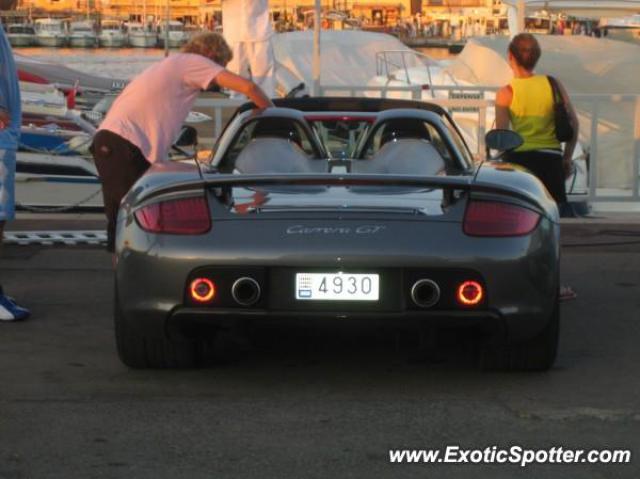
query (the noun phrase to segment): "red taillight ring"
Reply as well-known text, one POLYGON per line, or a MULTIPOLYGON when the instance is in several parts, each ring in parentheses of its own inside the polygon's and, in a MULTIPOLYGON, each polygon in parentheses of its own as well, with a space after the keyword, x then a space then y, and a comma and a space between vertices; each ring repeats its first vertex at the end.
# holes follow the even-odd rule
POLYGON ((215 294, 215 286, 213 282, 207 278, 197 278, 191 282, 189 289, 191 298, 195 301, 200 303, 204 303, 209 302, 214 298, 215 294))
POLYGON ((457 299, 459 303, 465 306, 473 306, 478 305, 482 301, 484 297, 484 293, 483 288, 481 284, 475 281, 465 281, 458 287, 457 294, 457 299))

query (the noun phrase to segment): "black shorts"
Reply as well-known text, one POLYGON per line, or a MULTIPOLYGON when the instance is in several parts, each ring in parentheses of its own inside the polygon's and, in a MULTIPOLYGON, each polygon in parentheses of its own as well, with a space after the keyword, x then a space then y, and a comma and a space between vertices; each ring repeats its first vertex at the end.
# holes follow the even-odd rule
POLYGON ((565 186, 565 175, 563 163, 562 151, 538 150, 518 152, 511 152, 506 157, 506 161, 520 165, 526 168, 537 177, 545 186, 558 205, 562 205, 567 202, 565 186))
POLYGON ((145 172, 149 168, 150 164, 145 158, 139 148, 124 138, 108 130, 100 130, 95 134, 90 150, 92 152, 102 185, 105 213, 108 222, 107 227, 107 250, 111 252, 115 250, 115 237, 117 214, 121 201, 133 185, 145 172))

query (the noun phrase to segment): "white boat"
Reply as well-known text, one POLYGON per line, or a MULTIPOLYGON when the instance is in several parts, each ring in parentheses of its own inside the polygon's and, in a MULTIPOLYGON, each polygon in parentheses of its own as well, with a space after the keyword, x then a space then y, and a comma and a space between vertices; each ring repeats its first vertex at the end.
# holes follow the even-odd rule
POLYGON ((66 46, 68 39, 68 35, 65 27, 65 23, 62 20, 49 18, 35 20, 35 27, 37 44, 41 46, 50 47, 66 46))
POLYGON ((140 48, 151 48, 157 46, 157 33, 145 27, 142 23, 130 22, 127 25, 128 38, 130 46, 140 48))
POLYGON ((90 156, 64 156, 18 151, 17 158, 15 180, 16 207, 21 208, 67 208, 71 209, 82 208, 101 208, 103 204, 100 183, 95 166, 90 156))
MULTIPOLYGON (((350 96, 354 93, 371 97, 381 97, 429 101, 450 99, 489 100, 495 98, 495 93, 469 90, 477 85, 494 86, 484 78, 483 73, 497 81, 496 86, 508 83, 511 73, 503 54, 489 53, 486 48, 479 52, 473 49, 475 40, 469 42, 460 56, 453 62, 434 60, 407 47, 396 38, 385 34, 352 30, 322 32, 321 82, 324 96, 350 96), (477 55, 479 59, 473 69, 468 66, 477 55), (405 91, 395 90, 381 91, 390 87, 399 87, 405 91), (442 90, 433 90, 437 85, 447 88, 442 90)), ((300 83, 312 85, 312 55, 313 31, 274 34, 274 50, 278 65, 276 76, 281 93, 300 83)), ((451 112, 472 152, 478 152, 479 142, 478 108, 454 108, 451 112)), ((567 180, 567 191, 572 194, 583 194, 587 192, 587 169, 584 150, 579 144, 574 153, 574 161, 577 165, 576 174, 567 180)), ((494 119, 494 108, 488 108, 485 125, 490 129, 494 119)))
POLYGON ((97 46, 97 36, 93 27, 93 23, 89 21, 77 21, 72 23, 71 21, 69 33, 69 42, 71 47, 91 48, 97 46))
POLYGON ((626 17, 610 18, 605 18, 600 21, 600 25, 604 35, 611 39, 640 43, 640 14, 635 14, 626 17))
POLYGON ((12 47, 22 47, 33 46, 36 42, 36 33, 33 25, 24 23, 8 24, 6 30, 6 35, 12 47))
POLYGON ((66 113, 67 104, 66 99, 62 91, 50 84, 39 84, 19 81, 21 97, 21 105, 23 113, 35 115, 47 115, 62 116, 66 113))
POLYGON ((167 33, 167 22, 162 22, 158 27, 158 43, 160 47, 164 47, 165 41, 168 33, 168 44, 169 48, 178 48, 185 44, 188 40, 188 34, 185 30, 185 25, 181 22, 173 20, 168 22, 168 31, 167 33))
POLYGON ((28 56, 15 54, 16 63, 19 70, 44 79, 50 83, 66 90, 71 89, 78 83, 78 90, 85 99, 92 92, 104 94, 116 90, 120 90, 124 88, 129 81, 119 78, 112 78, 89 74, 66 66, 55 61, 47 61, 28 56))
POLYGON ((99 46, 104 47, 117 48, 125 45, 127 41, 127 36, 120 22, 116 20, 103 20, 100 25, 100 32, 98 36, 99 46))

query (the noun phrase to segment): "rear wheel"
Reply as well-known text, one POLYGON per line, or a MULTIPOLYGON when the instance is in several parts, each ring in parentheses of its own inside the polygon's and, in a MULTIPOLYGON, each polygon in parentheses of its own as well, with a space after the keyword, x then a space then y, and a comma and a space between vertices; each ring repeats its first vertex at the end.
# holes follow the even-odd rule
POLYGON ((546 325, 538 335, 528 340, 510 344, 492 342, 484 345, 481 351, 480 367, 485 370, 520 371, 541 371, 548 370, 554 363, 557 353, 560 317, 558 300, 556 298, 554 309, 546 325))
POLYGON ((116 342, 119 357, 124 364, 132 368, 188 368, 197 366, 199 362, 199 342, 191 340, 171 340, 162 335, 146 335, 129 326, 123 313, 116 293, 114 304, 114 319, 116 342))

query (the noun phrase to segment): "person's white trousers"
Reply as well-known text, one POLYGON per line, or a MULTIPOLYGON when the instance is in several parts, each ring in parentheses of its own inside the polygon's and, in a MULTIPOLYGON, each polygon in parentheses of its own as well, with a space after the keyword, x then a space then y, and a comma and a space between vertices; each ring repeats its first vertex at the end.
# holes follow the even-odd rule
POLYGON ((235 42, 230 45, 233 53, 233 57, 226 67, 229 71, 250 79, 256 83, 265 93, 268 97, 273 98, 276 94, 275 71, 275 57, 272 45, 270 40, 255 42, 235 42))

